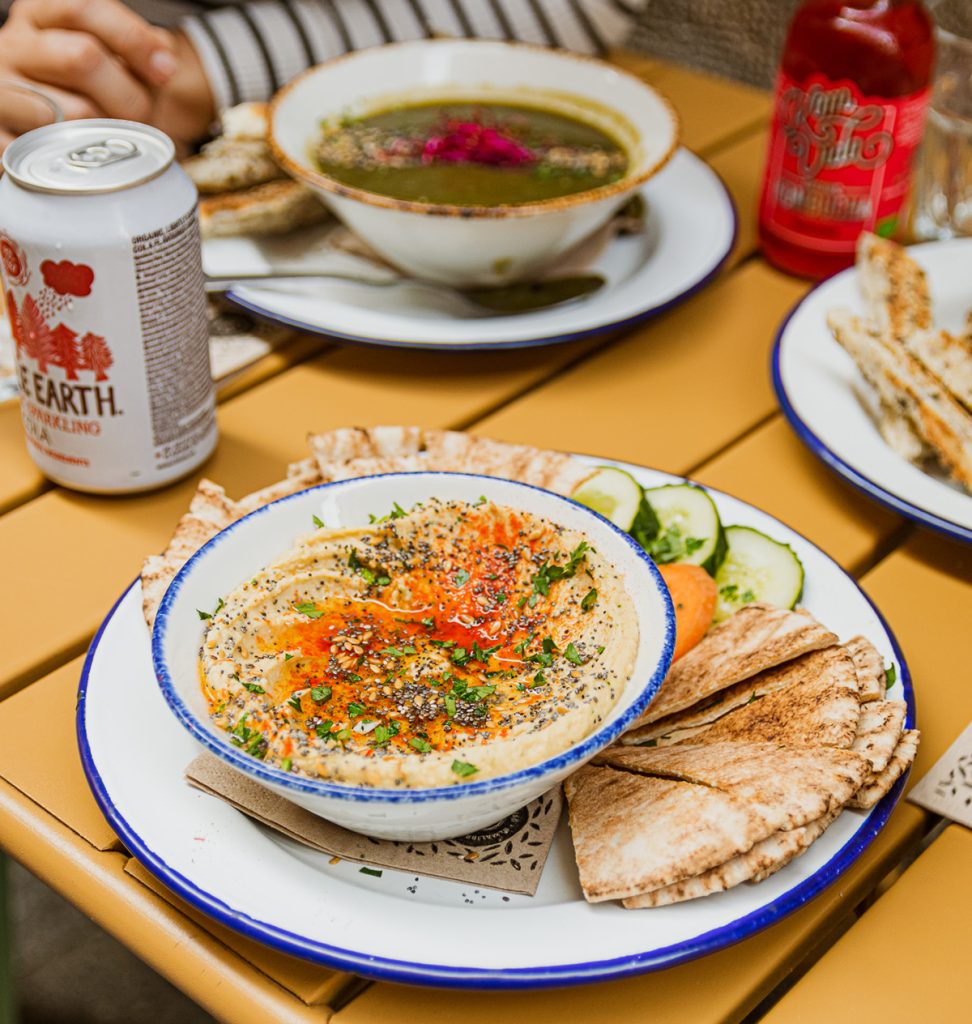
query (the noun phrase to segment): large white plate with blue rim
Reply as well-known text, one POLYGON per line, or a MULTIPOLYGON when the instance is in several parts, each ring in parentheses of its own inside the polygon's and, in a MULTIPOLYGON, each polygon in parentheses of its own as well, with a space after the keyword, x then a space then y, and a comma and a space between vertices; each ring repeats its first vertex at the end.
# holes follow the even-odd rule
MULTIPOLYGON (((830 334, 826 321, 829 309, 841 306, 863 313, 855 268, 850 268, 819 284, 791 312, 778 332, 772 358, 773 380, 781 408, 801 441, 833 470, 866 495, 898 513, 960 541, 972 543, 972 497, 940 473, 924 471, 900 456, 884 442, 877 425, 877 400, 851 358, 830 334)), ((937 325, 961 334, 972 303, 972 238, 914 245, 907 251, 927 273, 937 325)))
MULTIPOLYGON (((83 766, 98 803, 127 848, 171 890, 221 923, 281 951, 371 977, 419 984, 494 989, 567 985, 629 975, 666 967, 721 949, 787 916, 837 879, 881 831, 902 791, 904 779, 871 811, 846 811, 804 855, 764 882, 670 907, 629 912, 616 903, 587 904, 581 896, 567 825, 562 821, 535 896, 511 895, 387 869, 378 877, 362 873, 356 863, 337 862, 285 839, 186 784, 182 773, 199 748, 166 706, 153 674, 149 637, 142 620, 140 588, 136 580, 110 612, 89 650, 80 685, 77 724, 83 766)), ((805 606, 845 640, 860 632, 872 640, 888 664, 897 665, 897 680, 888 695, 908 700, 908 726, 915 724, 913 698, 907 666, 887 624, 854 581, 822 551, 772 517, 733 497, 712 491, 724 522, 753 526, 791 545, 806 566, 805 606)), ((650 487, 679 480, 665 473, 616 462, 650 487)))
MULTIPOLYGON (((446 296, 418 287, 383 288, 323 280, 314 284, 313 294, 289 294, 242 285, 230 289, 227 298, 254 314, 309 333, 370 345, 467 350, 526 347, 553 344, 632 325, 687 298, 711 280, 730 254, 736 233, 736 215, 733 202, 720 178, 706 163, 686 149, 679 150, 665 168, 639 190, 647 206, 646 231, 612 240, 583 272, 603 275, 607 284, 587 298, 548 309, 513 315, 479 315, 446 296)), ((257 260, 253 273, 260 270, 259 243, 246 239, 215 239, 204 242, 203 257, 207 273, 221 276, 231 268, 257 260)))

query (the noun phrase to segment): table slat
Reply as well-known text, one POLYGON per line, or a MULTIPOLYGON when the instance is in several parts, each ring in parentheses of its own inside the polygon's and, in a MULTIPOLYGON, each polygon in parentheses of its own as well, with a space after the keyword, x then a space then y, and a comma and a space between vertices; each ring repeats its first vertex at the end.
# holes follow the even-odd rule
POLYGON ((115 936, 144 961, 220 1021, 230 1024, 326 1024, 332 1015, 329 1007, 306 1005, 124 871, 128 856, 118 851, 98 851, 8 784, 0 781, 0 845, 50 887, 68 899, 106 931, 115 936))
POLYGON ((806 290, 806 284, 779 274, 755 260, 725 276, 685 305, 636 329, 627 337, 475 424, 474 432, 501 439, 523 441, 546 447, 610 456, 680 473, 688 471, 772 414, 776 407, 767 369, 768 354, 779 321, 806 290))
POLYGON ((22 424, 19 402, 12 400, 0 403, 0 491, 0 515, 17 506, 31 500, 50 486, 46 480, 39 472, 27 453, 22 424))
POLYGON ((972 833, 955 824, 945 830, 906 872, 780 1001, 762 1019, 763 1024, 801 1024, 822 1019, 831 1024, 859 1024, 863 1021, 916 1021, 955 1022, 970 1019, 968 975, 972 954, 972 935, 969 928, 969 908, 972 904, 972 833))

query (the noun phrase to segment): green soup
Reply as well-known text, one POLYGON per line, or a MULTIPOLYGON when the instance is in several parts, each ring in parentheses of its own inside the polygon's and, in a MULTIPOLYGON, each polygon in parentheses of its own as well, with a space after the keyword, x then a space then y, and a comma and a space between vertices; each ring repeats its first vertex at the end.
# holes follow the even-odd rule
POLYGON ((358 119, 324 124, 314 154, 321 170, 341 182, 360 189, 403 200, 463 206, 491 206, 525 204, 590 190, 618 181, 628 170, 628 158, 623 148, 607 134, 585 121, 539 108, 500 104, 438 103, 398 107, 358 119))

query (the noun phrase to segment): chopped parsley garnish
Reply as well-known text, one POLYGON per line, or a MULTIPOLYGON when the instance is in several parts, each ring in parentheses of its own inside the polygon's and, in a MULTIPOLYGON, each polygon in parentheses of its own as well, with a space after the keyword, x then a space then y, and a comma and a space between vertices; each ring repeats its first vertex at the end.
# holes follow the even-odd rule
POLYGON ((529 656, 524 659, 527 661, 548 668, 552 666, 554 655, 560 653, 551 636, 543 638, 541 651, 529 656))
POLYGON ((312 522, 316 528, 323 528, 326 524, 316 515, 312 515, 312 522))
POLYGON ((408 654, 415 654, 417 649, 413 646, 407 645, 400 649, 392 646, 389 646, 383 649, 382 653, 395 658, 401 658, 408 654))
POLYGON ((409 745, 421 753, 426 753, 432 750, 432 746, 428 741, 419 737, 413 737, 408 740, 409 745))
POLYGON ((367 709, 363 704, 356 702, 349 702, 347 709, 349 717, 354 718, 365 714, 367 709))
POLYGON ((422 625, 428 628, 433 629, 435 628, 435 619, 432 617, 427 617, 420 620, 422 625))
POLYGON ((484 495, 480 495, 477 501, 472 503, 474 507, 483 505, 487 503, 487 499, 484 495))
POLYGON ((460 569, 454 574, 453 581, 457 587, 463 587, 468 582, 472 575, 465 569, 460 569))
POLYGON ((470 660, 470 655, 464 647, 455 647, 451 655, 451 659, 453 663, 460 666, 465 665, 468 660, 470 660))
POLYGON ((507 602, 508 596, 506 592, 501 591, 496 593, 495 597, 497 604, 503 604, 507 602))
POLYGON ((282 770, 287 772, 291 771, 292 765, 292 760, 290 757, 286 757, 282 759, 281 766, 282 770))
POLYGON ((390 721, 386 724, 380 724, 374 729, 372 734, 373 738, 371 745, 376 748, 386 746, 392 737, 398 734, 400 730, 400 723, 396 721, 390 721))
POLYGON ((290 653, 286 653, 285 652, 284 657, 285 662, 293 659, 294 655, 290 653))
POLYGON ((455 646, 455 641, 451 640, 429 639, 431 644, 447 649, 455 646))
POLYGON ((396 502, 393 502, 392 510, 387 514, 379 518, 372 514, 369 514, 369 524, 379 524, 387 521, 401 518, 407 515, 406 511, 396 502))
POLYGON ((467 777, 477 772, 478 768, 470 763, 454 760, 451 766, 451 770, 459 777, 467 777))
POLYGON ((259 759, 264 758, 269 745, 265 738, 261 734, 257 733, 246 747, 246 753, 259 759))
POLYGON ((598 655, 602 655, 605 650, 606 649, 604 645, 599 645, 596 649, 598 655))
POLYGON ((584 664, 584 660, 580 655, 572 641, 563 652, 565 659, 576 665, 580 665, 584 664))
POLYGON ((333 721, 329 719, 315 726, 318 737, 326 739, 331 737, 333 726, 333 721))
POLYGON ((581 602, 581 609, 585 612, 590 611, 594 606, 596 602, 598 594, 597 589, 593 588, 584 596, 581 602))
POLYGON ((387 575, 382 574, 380 575, 360 562, 355 549, 351 547, 347 565, 356 573, 363 578, 369 586, 373 586, 377 585, 382 586, 388 585, 391 581, 387 575))
POLYGON ((690 537, 685 537, 681 528, 678 524, 672 523, 651 540, 647 548, 648 552, 655 561, 663 564, 685 560, 705 544, 705 539, 690 537))
POLYGON ((487 664, 492 654, 501 649, 502 644, 498 644, 484 649, 479 646, 477 641, 474 641, 468 655, 468 660, 475 660, 487 664))
POLYGON ((885 671, 885 683, 886 689, 890 689, 895 684, 897 677, 896 665, 893 662, 885 671))
POLYGON ((383 872, 379 869, 375 869, 368 867, 361 867, 358 872, 378 878, 382 877, 383 872))
POLYGON ((574 576, 578 566, 585 557, 590 547, 586 541, 582 541, 571 553, 566 564, 562 566, 549 563, 544 563, 533 577, 533 592, 526 601, 530 607, 534 607, 541 596, 548 596, 551 583, 574 576))
POLYGON ((542 670, 539 670, 534 676, 532 680, 532 686, 539 686, 545 684, 546 680, 542 670))
POLYGON ((320 618, 325 613, 317 607, 316 602, 305 602, 295 603, 294 607, 297 612, 305 615, 312 619, 320 618))
POLYGON ((224 606, 224 602, 222 598, 219 598, 216 606, 213 612, 211 613, 196 609, 200 620, 206 620, 211 618, 219 612, 224 606))
POLYGON ((451 719, 455 717, 456 709, 456 699, 451 693, 445 695, 443 699, 447 714, 447 717, 451 719))
POLYGON ((247 691, 257 694, 263 694, 266 692, 264 688, 258 684, 244 681, 242 684, 247 691))
POLYGON ((318 685, 312 687, 310 692, 311 698, 314 702, 319 704, 328 701, 332 695, 332 687, 325 685, 318 685))
POLYGON ((531 643, 535 636, 535 634, 531 633, 521 641, 513 647, 514 652, 520 654, 524 654, 527 646, 531 643))
POLYGON ((301 697, 299 693, 294 693, 289 699, 287 703, 297 711, 300 712, 302 711, 301 697))

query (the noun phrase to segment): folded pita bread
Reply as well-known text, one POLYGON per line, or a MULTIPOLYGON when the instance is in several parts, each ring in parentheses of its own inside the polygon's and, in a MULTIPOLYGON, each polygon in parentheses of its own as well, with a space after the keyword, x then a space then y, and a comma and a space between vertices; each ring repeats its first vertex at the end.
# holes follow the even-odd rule
POLYGON ((627 732, 618 741, 624 744, 656 746, 670 745, 701 733, 710 725, 736 709, 744 707, 752 701, 817 676, 826 662, 826 653, 834 649, 828 647, 799 656, 724 689, 694 707, 683 710, 627 732))
POLYGON ((413 454, 420 450, 422 443, 422 430, 418 427, 390 426, 380 426, 369 428, 340 428, 323 433, 309 435, 308 442, 322 476, 326 480, 333 479, 331 472, 335 464, 346 463, 353 459, 381 457, 385 458, 413 454))
POLYGON ((749 850, 701 874, 637 896, 626 898, 622 901, 624 907, 631 909, 664 906, 697 898, 726 890, 743 882, 762 880, 779 870, 802 853, 820 836, 840 812, 835 811, 802 827, 777 832, 756 844, 749 850))
POLYGON ((848 804, 851 808, 869 809, 879 802, 912 764, 917 753, 920 731, 912 729, 904 731, 888 763, 882 772, 871 777, 848 804))
POLYGON ((377 473, 431 471, 476 473, 529 483, 563 494, 571 493, 595 471, 567 454, 480 438, 457 431, 426 430, 416 427, 378 427, 374 428, 349 428, 312 436, 309 440, 322 476, 326 480, 352 479, 377 473))
POLYGON ((872 774, 880 774, 888 764, 902 735, 907 707, 903 701, 891 701, 884 700, 871 702, 862 708, 857 733, 852 749, 868 759, 872 774))
POLYGON ((162 555, 151 555, 144 560, 141 572, 141 584, 143 616, 151 632, 156 615, 166 590, 186 560, 181 558, 167 558, 162 555))
POLYGON ((586 899, 591 902, 630 897, 697 875, 749 849, 774 831, 758 811, 745 801, 713 787, 640 775, 604 767, 585 766, 564 782, 569 805, 569 820, 581 885, 586 899))
POLYGON ((197 486, 197 490, 191 501, 189 510, 180 520, 172 537, 163 554, 168 558, 186 560, 209 539, 240 516, 237 504, 227 497, 224 488, 207 479, 202 479, 197 486))
POLYGON ((866 231, 859 237, 857 245, 858 281, 868 318, 883 332, 899 339, 904 339, 919 331, 930 329, 933 325, 930 293, 925 273, 899 244, 866 231))
POLYGON ((253 187, 286 176, 273 159, 268 145, 263 140, 219 137, 204 146, 200 153, 183 161, 182 166, 194 183, 200 193, 220 193, 238 189, 253 187))
POLYGON ((249 188, 201 197, 199 203, 200 231, 203 238, 276 235, 325 222, 332 215, 314 193, 300 183, 288 179, 271 181, 249 188))
POLYGON ((698 704, 732 685, 808 652, 836 645, 838 637, 824 628, 806 610, 783 610, 761 602, 744 606, 728 619, 711 629, 703 640, 674 664, 646 712, 635 724, 636 728, 698 704))
POLYGON ((679 780, 720 789, 758 808, 774 831, 796 828, 843 806, 859 789, 869 774, 870 766, 865 758, 849 750, 827 747, 794 748, 771 743, 746 743, 723 742, 704 745, 682 745, 665 748, 614 746, 600 752, 591 763, 636 773, 679 780))
POLYGON ((886 674, 883 659, 872 643, 863 636, 855 636, 844 645, 854 662, 858 678, 861 703, 883 699, 885 695, 885 687, 886 674))
POLYGON ((853 661, 843 648, 835 646, 805 657, 813 658, 817 668, 816 672, 784 688, 755 700, 719 719, 715 723, 692 730, 691 743, 709 743, 726 741, 779 743, 796 746, 831 746, 850 749, 856 738, 861 710, 853 661))

